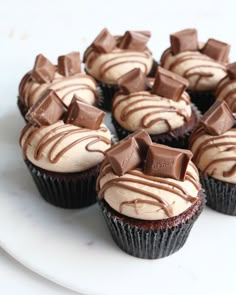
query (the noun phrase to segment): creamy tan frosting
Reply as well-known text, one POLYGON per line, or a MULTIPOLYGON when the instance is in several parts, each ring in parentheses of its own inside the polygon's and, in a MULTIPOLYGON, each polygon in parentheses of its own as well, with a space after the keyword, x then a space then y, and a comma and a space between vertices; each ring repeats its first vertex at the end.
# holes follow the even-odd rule
POLYGON ((227 76, 221 80, 218 85, 216 89, 216 98, 219 100, 223 101, 223 100, 227 102, 228 105, 233 112, 236 112, 236 80, 234 79, 230 80, 228 76, 227 76))
POLYGON ((189 89, 191 90, 202 91, 215 90, 218 83, 226 74, 226 65, 225 65, 214 60, 208 56, 203 54, 199 51, 187 51, 179 53, 175 55, 172 54, 170 48, 163 53, 161 60, 161 66, 185 78, 189 81, 189 89))
POLYGON ((123 75, 135 68, 139 68, 144 74, 148 75, 151 70, 153 63, 153 59, 152 55, 148 49, 144 50, 143 52, 125 49, 115 48, 112 52, 106 53, 99 53, 99 54, 90 47, 85 54, 86 71, 90 74, 96 79, 105 83, 112 84, 117 84, 117 80, 123 75))
POLYGON ((205 130, 200 125, 194 132, 191 137, 190 142, 190 146, 192 151, 194 155, 193 160, 197 167, 204 173, 216 179, 226 182, 236 184, 236 130, 235 128, 228 131, 221 135, 211 135, 205 132, 205 130))
POLYGON ((96 104, 97 97, 96 88, 96 83, 93 78, 85 74, 81 73, 76 74, 67 77, 63 76, 56 72, 54 79, 51 83, 43 83, 41 84, 33 80, 29 71, 23 78, 20 84, 19 89, 19 93, 20 97, 23 101, 24 105, 28 108, 34 104, 38 100, 42 94, 46 89, 50 89, 55 90, 58 95, 68 107, 74 95, 76 95, 86 102, 92 105, 96 104))
POLYGON ((160 134, 168 132, 184 125, 186 121, 190 118, 192 114, 189 95, 185 92, 183 93, 181 98, 177 101, 156 95, 146 91, 142 91, 129 94, 119 94, 114 98, 112 112, 115 119, 122 127, 129 131, 135 131, 141 128, 145 129, 150 134, 160 134))
POLYGON ((111 137, 110 131, 103 123, 98 130, 87 129, 72 125, 66 124, 62 121, 59 121, 49 126, 35 127, 29 124, 23 129, 20 141, 23 151, 24 157, 38 167, 50 171, 68 173, 84 171, 99 164, 104 158, 104 153, 111 145, 110 141, 111 137))
POLYGON ((201 188, 199 181, 198 171, 192 162, 188 164, 186 176, 184 181, 180 181, 169 178, 163 178, 145 175, 140 169, 135 169, 130 171, 119 177, 113 171, 109 163, 105 162, 102 166, 100 171, 100 175, 98 179, 100 197, 105 199, 106 202, 115 210, 126 216, 138 219, 147 220, 158 220, 176 216, 187 210, 194 202, 198 200, 198 194, 201 188))

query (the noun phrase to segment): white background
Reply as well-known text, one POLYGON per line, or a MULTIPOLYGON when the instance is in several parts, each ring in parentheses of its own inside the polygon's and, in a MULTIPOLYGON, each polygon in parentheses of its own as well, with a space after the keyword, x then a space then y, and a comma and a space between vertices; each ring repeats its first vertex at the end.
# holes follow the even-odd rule
MULTIPOLYGON (((65 54, 73 50, 79 50, 81 54, 103 27, 107 27, 112 34, 121 34, 127 30, 152 30, 152 37, 149 45, 157 61, 161 53, 169 44, 169 33, 188 27, 197 28, 199 32, 199 39, 204 41, 211 37, 217 38, 228 43, 232 44, 231 53, 231 60, 236 61, 236 39, 235 34, 236 20, 236 6, 235 1, 204 1, 200 0, 196 1, 137 1, 122 0, 118 1, 109 1, 69 0, 65 1, 55 0, 40 0, 36 1, 18 0, 19 1, 6 0, 1 2, 0 13, 0 122, 0 127, 8 125, 2 119, 16 107, 17 88, 22 75, 32 67, 36 54, 42 53, 55 63, 58 55, 65 54)), ((75 294, 42 279, 25 269, 8 257, 4 252, 0 250, 0 294, 8 295, 15 294, 33 295, 42 294, 75 294)), ((218 269, 217 258, 215 256, 215 272, 222 272, 222 276, 227 275, 227 265, 231 265, 229 260, 225 265, 225 269, 218 269)), ((208 275, 214 284, 214 272, 208 275)), ((23 120, 18 124, 19 132, 23 125, 23 120)), ((198 255, 197 251, 193 251, 193 256, 198 255)), ((230 232, 229 235, 235 235, 235 232, 230 232)), ((8 130, 9 134, 14 131, 8 130)), ((13 115, 10 120, 14 120, 13 115)), ((232 294, 236 293, 232 289, 232 294)))

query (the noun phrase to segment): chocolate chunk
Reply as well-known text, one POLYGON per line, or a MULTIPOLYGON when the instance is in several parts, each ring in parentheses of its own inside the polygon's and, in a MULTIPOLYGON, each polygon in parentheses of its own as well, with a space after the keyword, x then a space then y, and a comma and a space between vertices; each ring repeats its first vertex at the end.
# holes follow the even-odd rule
POLYGON ((92 46, 97 52, 102 53, 108 53, 112 51, 116 46, 116 40, 105 27, 96 38, 93 42, 92 45, 92 46))
POLYGON ((219 62, 228 62, 229 57, 230 45, 226 43, 213 39, 209 39, 201 51, 202 53, 207 55, 215 60, 219 62))
POLYGON ((232 63, 227 66, 227 71, 229 78, 233 80, 234 79, 236 79, 236 62, 232 63))
POLYGON ((147 43, 151 35, 152 34, 148 31, 126 31, 124 35, 120 40, 118 47, 122 49, 128 49, 132 50, 141 51, 145 50, 146 46, 147 43))
POLYGON ((180 99, 184 91, 188 85, 188 81, 180 76, 173 73, 160 67, 159 66, 156 74, 155 81, 152 87, 151 92, 152 93, 177 101, 180 99))
POLYGON ((217 100, 211 107, 203 116, 200 122, 204 127, 207 132, 211 135, 220 135, 224 133, 230 129, 235 125, 235 119, 233 115, 233 114, 225 101, 219 101, 217 100))
POLYGON ((185 29, 187 30, 183 30, 170 35, 171 48, 171 52, 175 55, 181 52, 188 51, 197 51, 198 49, 198 41, 197 30, 195 29, 185 29))
POLYGON ((70 76, 81 72, 81 66, 80 57, 80 53, 78 52, 72 52, 68 54, 61 56, 58 57, 58 71, 61 75, 66 76, 70 76))
POLYGON ((41 83, 50 83, 53 79, 55 75, 56 69, 56 67, 45 57, 41 54, 39 54, 36 58, 33 70, 32 71, 31 76, 36 82, 41 83))
POLYGON ((66 123, 94 130, 99 129, 105 115, 105 112, 101 111, 101 110, 86 103, 81 102, 78 98, 74 96, 68 109, 65 120, 66 123))
POLYGON ((123 92, 127 94, 140 91, 144 91, 147 87, 146 77, 145 76, 143 72, 138 68, 134 68, 134 69, 123 75, 118 79, 118 84, 123 92))
POLYGON ((153 144, 149 146, 145 165, 144 169, 144 173, 148 175, 166 178, 172 178, 177 180, 184 181, 187 168, 189 162, 193 156, 191 152, 187 150, 172 148, 164 145, 158 144, 153 144))
POLYGON ((49 89, 45 91, 38 101, 29 109, 26 115, 26 118, 31 124, 41 126, 45 126, 50 125, 60 120, 64 113, 66 108, 62 101, 56 93, 55 91, 49 89))
POLYGON ((106 152, 107 159, 108 159, 114 172, 119 176, 120 176, 124 175, 127 171, 129 171, 139 166, 142 162, 136 140, 134 138, 130 137, 130 138, 121 141, 121 142, 114 146, 106 152))
POLYGON ((143 129, 140 129, 126 137, 124 140, 126 140, 131 137, 135 139, 137 143, 139 149, 139 153, 142 160, 144 160, 146 157, 149 146, 152 144, 152 141, 149 134, 143 129))

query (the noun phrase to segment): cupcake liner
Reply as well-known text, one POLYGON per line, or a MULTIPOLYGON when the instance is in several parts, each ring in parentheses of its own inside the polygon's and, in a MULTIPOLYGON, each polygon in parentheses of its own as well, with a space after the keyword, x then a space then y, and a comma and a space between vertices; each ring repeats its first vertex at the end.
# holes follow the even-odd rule
POLYGON ((27 122, 27 119, 26 121, 25 116, 28 110, 27 108, 22 102, 21 98, 18 96, 17 101, 17 105, 20 112, 25 121, 27 122))
POLYGON ((202 185, 205 190, 207 199, 207 206, 219 212, 229 215, 236 216, 236 185, 224 182, 221 181, 207 175, 204 175, 201 171, 199 172, 200 176, 200 180, 202 185))
POLYGON ((44 170, 36 166, 29 161, 25 160, 27 166, 41 195, 46 201, 56 206, 64 208, 73 209, 79 208, 86 207, 95 203, 96 201, 96 181, 99 170, 99 165, 85 171, 77 173, 58 173, 44 170))
POLYGON ((116 212, 103 200, 99 202, 104 217, 110 232, 115 243, 126 253, 139 258, 152 259, 162 258, 170 255, 182 248, 186 241, 195 221, 196 221, 204 207, 204 196, 202 192, 200 199, 191 207, 188 210, 176 217, 170 218, 166 220, 154 221, 148 221, 136 220, 122 215, 116 212))
POLYGON ((202 113, 205 113, 214 103, 216 99, 213 91, 195 91, 189 90, 186 92, 188 92, 191 98, 191 102, 195 104, 202 113))

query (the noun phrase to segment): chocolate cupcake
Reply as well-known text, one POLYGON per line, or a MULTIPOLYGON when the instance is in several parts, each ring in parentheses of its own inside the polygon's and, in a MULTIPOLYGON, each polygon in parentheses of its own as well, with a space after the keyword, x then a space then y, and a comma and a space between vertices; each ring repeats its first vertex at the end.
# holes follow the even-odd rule
POLYGON ((115 242, 122 250, 131 255, 141 258, 152 259, 161 258, 172 254, 181 248, 185 243, 193 225, 200 214, 204 206, 204 198, 199 181, 198 171, 190 159, 192 155, 190 151, 177 149, 158 144, 152 143, 150 137, 144 130, 140 130, 122 141, 107 151, 105 159, 100 169, 100 174, 97 182, 97 186, 100 206, 106 222, 112 236, 115 242))
POLYGON ((215 101, 215 97, 214 92, 218 83, 226 74, 226 65, 229 61, 229 57, 230 45, 214 39, 209 39, 205 44, 201 44, 198 40, 197 31, 196 29, 187 29, 170 35, 170 39, 171 47, 164 51, 161 58, 161 66, 187 79, 189 83, 188 91, 191 97, 192 102, 204 113, 215 101))
POLYGON ((94 79, 81 71, 80 52, 71 52, 73 53, 58 57, 58 64, 55 66, 45 57, 40 53, 36 58, 33 70, 27 73, 22 79, 19 86, 18 106, 23 117, 31 106, 38 101, 41 96, 46 90, 50 89, 54 90, 66 106, 68 106, 75 94, 79 97, 81 101, 93 105, 97 105, 98 96, 96 88, 96 83, 94 79))
POLYGON ((236 136, 235 119, 226 102, 222 101, 216 101, 214 105, 206 112, 190 139, 190 147, 194 155, 193 160, 200 172, 200 177, 202 185, 206 192, 208 206, 217 211, 230 215, 236 215, 236 136))
POLYGON ((191 106, 189 94, 184 91, 189 82, 179 76, 160 67, 159 66, 154 80, 150 82, 139 69, 134 69, 120 78, 119 81, 120 90, 116 94, 113 100, 112 111, 112 120, 120 140, 133 132, 141 128, 145 130, 150 134, 152 141, 168 145, 173 147, 184 148, 188 147, 188 139, 190 134, 197 123, 199 115, 195 107, 191 106))
POLYGON ((23 130, 21 135, 20 142, 23 152, 23 157, 40 193, 45 200, 54 205, 65 208, 79 208, 91 205, 96 202, 96 181, 100 164, 104 157, 105 150, 109 148, 111 144, 111 136, 109 130, 102 122, 105 113, 97 108, 81 102, 74 98, 67 110, 55 91, 47 90, 43 96, 30 109, 27 114, 27 118, 29 122, 23 130))
POLYGON ((112 98, 118 87, 117 82, 120 77, 134 68, 138 68, 147 76, 154 76, 155 74, 157 64, 154 60, 150 51, 146 45, 151 35, 150 31, 128 31, 122 36, 113 36, 107 29, 103 29, 86 51, 84 55, 85 70, 94 78, 96 79, 102 91, 102 96, 100 99, 100 106, 106 110, 111 110, 111 104, 112 98))

